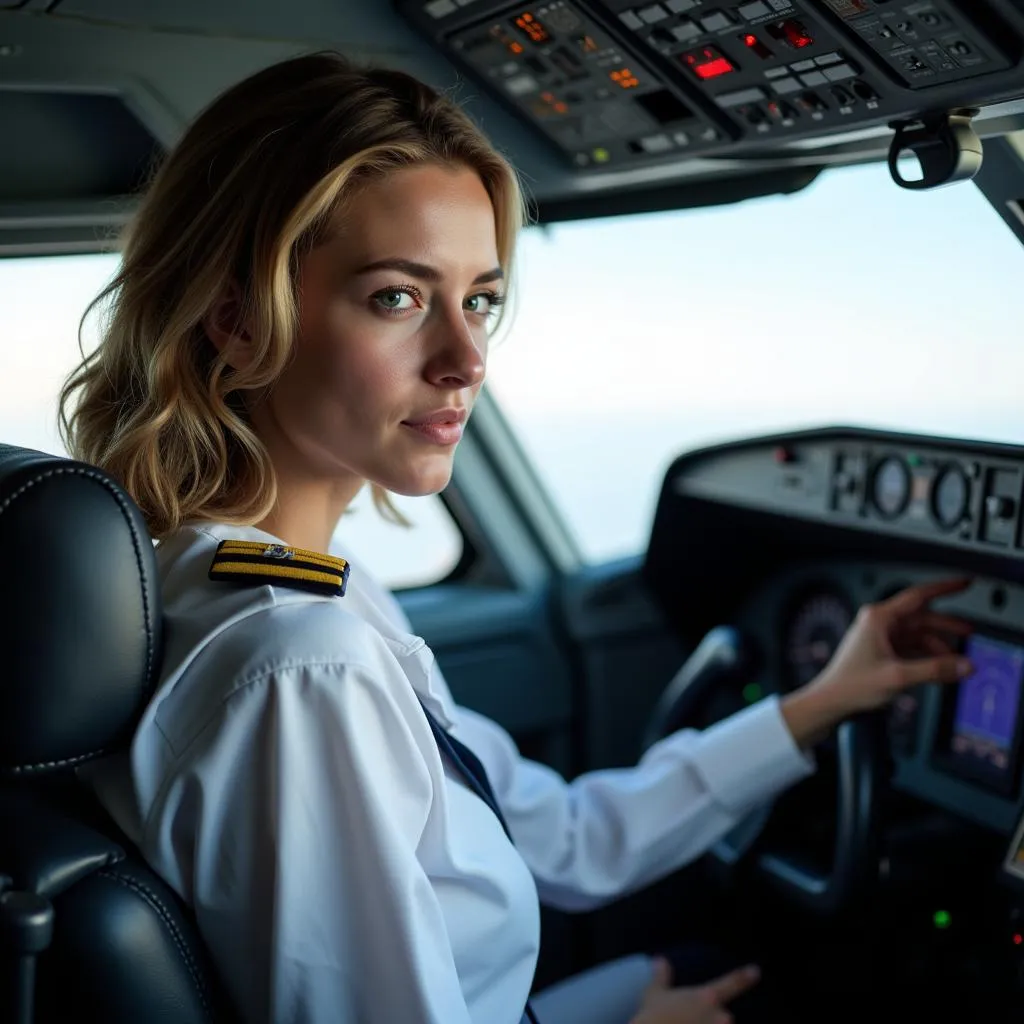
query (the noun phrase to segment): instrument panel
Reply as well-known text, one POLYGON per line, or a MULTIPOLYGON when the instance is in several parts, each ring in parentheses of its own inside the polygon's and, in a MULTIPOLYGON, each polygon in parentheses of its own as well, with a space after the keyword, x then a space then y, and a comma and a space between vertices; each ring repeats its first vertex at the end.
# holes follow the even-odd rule
POLYGON ((1024 560, 1024 450, 1002 445, 978 445, 865 431, 826 431, 788 435, 739 452, 723 446, 721 458, 715 453, 676 481, 678 492, 746 503, 754 496, 759 505, 777 512, 962 551, 972 550, 1024 560))
POLYGON ((795 0, 761 0, 727 8, 697 0, 671 0, 638 8, 620 0, 609 3, 627 29, 685 74, 724 112, 760 137, 783 133, 804 121, 819 126, 844 123, 853 117, 855 108, 874 113, 886 106, 887 87, 882 77, 847 46, 845 39, 807 5, 795 0))
MULTIPOLYGON (((1006 591, 1007 584, 982 578, 961 598, 951 599, 942 609, 971 621, 976 630, 961 646, 976 667, 973 675, 954 686, 925 686, 902 694, 885 712, 886 730, 893 766, 893 788, 1008 835, 1017 819, 1017 808, 1024 795, 1021 772, 1024 749, 1024 618, 992 613, 991 590, 1006 591)), ((787 691, 810 682, 830 661, 861 603, 883 599, 908 585, 942 576, 929 566, 837 561, 794 569, 770 581, 740 613, 740 622, 766 655, 758 688, 764 692, 787 691)), ((1024 588, 1011 587, 1015 607, 1024 607, 1024 588)))
MULTIPOLYGON (((908 87, 917 89, 926 88, 940 81, 953 81, 971 77, 986 71, 1011 66, 1007 58, 996 49, 997 30, 987 39, 965 19, 959 18, 956 9, 947 3, 891 3, 886 0, 826 0, 827 7, 849 26, 880 56, 908 87)), ((984 9, 979 4, 976 13, 984 9)))
POLYGON ((815 679, 831 660, 854 618, 854 611, 848 600, 840 593, 831 589, 819 589, 803 596, 789 617, 784 630, 784 661, 782 675, 788 689, 800 688, 815 679))
POLYGON ((835 511, 868 519, 881 518, 897 530, 918 535, 938 532, 962 542, 997 547, 1020 546, 1022 467, 1015 462, 985 461, 925 449, 905 451, 859 450, 838 454, 833 499, 835 511))
POLYGON ((976 582, 963 594, 948 598, 940 608, 975 625, 963 651, 976 665, 975 675, 955 686, 925 686, 903 696, 887 710, 887 725, 896 789, 1009 836, 1024 800, 1024 448, 835 427, 719 445, 682 456, 666 473, 643 572, 656 601, 684 635, 697 637, 720 623, 732 623, 749 632, 764 655, 759 689, 787 691, 809 682, 829 663, 861 604, 883 600, 910 584, 967 574, 976 582))
POLYGON ((1017 66, 1024 36, 1024 13, 1002 8, 1006 0, 882 0, 549 0, 532 5, 498 0, 397 0, 398 9, 455 63, 463 67, 549 140, 577 170, 655 164, 690 154, 715 154, 740 145, 756 146, 921 116, 922 96, 928 110, 949 110, 985 101, 997 87, 1010 95, 1024 95, 1024 82, 1017 66))

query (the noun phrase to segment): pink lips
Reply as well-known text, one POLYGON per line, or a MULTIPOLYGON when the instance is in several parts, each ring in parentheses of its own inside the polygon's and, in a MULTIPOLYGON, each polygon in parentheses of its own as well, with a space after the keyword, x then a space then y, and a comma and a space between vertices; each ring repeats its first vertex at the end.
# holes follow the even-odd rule
POLYGON ((466 408, 448 408, 403 421, 402 425, 412 430, 425 439, 435 444, 443 446, 451 446, 459 442, 462 436, 467 415, 466 408))

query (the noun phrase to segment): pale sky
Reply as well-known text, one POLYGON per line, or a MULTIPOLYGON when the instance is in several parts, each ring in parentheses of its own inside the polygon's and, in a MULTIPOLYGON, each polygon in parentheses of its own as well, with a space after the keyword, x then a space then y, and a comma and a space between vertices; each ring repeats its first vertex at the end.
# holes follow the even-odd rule
MULTIPOLYGON (((927 193, 904 192, 892 183, 884 166, 830 172, 804 193, 718 208, 568 224, 527 234, 521 248, 518 296, 511 330, 491 357, 490 385, 533 456, 589 557, 597 559, 641 550, 664 466, 681 450, 714 439, 781 428, 841 422, 1024 443, 1024 354, 1017 307, 1024 273, 1024 250, 971 183, 927 193)), ((116 266, 112 256, 0 261, 0 440, 58 451, 53 419, 58 386, 75 359, 77 318, 116 266)), ((410 534, 372 524, 372 513, 361 514, 361 550, 380 550, 396 580, 422 561, 433 567, 454 556, 429 509, 413 501, 413 514, 425 525, 410 534)))

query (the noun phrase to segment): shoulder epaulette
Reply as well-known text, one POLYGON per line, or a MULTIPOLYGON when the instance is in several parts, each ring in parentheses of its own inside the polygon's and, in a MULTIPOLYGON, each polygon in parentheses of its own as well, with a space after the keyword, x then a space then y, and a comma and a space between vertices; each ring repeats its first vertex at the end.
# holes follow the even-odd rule
POLYGON ((344 596, 351 566, 345 559, 309 550, 255 541, 225 540, 219 544, 209 571, 209 578, 215 581, 252 584, 271 584, 332 596, 344 596))

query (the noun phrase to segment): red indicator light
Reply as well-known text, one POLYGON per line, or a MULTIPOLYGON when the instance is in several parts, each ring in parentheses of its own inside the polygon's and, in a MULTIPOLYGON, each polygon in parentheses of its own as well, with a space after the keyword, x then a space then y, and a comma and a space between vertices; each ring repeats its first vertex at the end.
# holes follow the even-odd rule
POLYGON ((609 72, 610 79, 624 89, 633 88, 639 86, 639 80, 629 68, 622 68, 609 72))
POLYGON ((796 461, 795 453, 790 449, 784 446, 779 446, 774 449, 773 456, 775 461, 780 464, 790 464, 796 461))
POLYGON ((771 36, 794 49, 801 49, 814 44, 815 40, 803 24, 793 18, 770 25, 768 31, 771 36))
POLYGON ((1013 941, 1015 945, 1019 946, 1024 944, 1024 935, 1018 933, 1013 936, 1013 941))
POLYGON ((549 35, 542 23, 530 12, 525 12, 515 19, 515 23, 518 28, 527 35, 532 42, 539 43, 546 41, 549 37, 549 35))
POLYGON ((703 65, 697 66, 695 70, 699 77, 706 80, 717 77, 724 74, 731 73, 734 69, 732 65, 724 57, 703 65))
POLYGON ((682 59, 698 77, 704 80, 712 79, 736 70, 735 66, 719 51, 713 47, 707 47, 683 55, 682 59))
POLYGON ((753 33, 748 33, 740 36, 739 38, 748 49, 762 59, 768 59, 773 56, 772 52, 766 44, 753 33))

